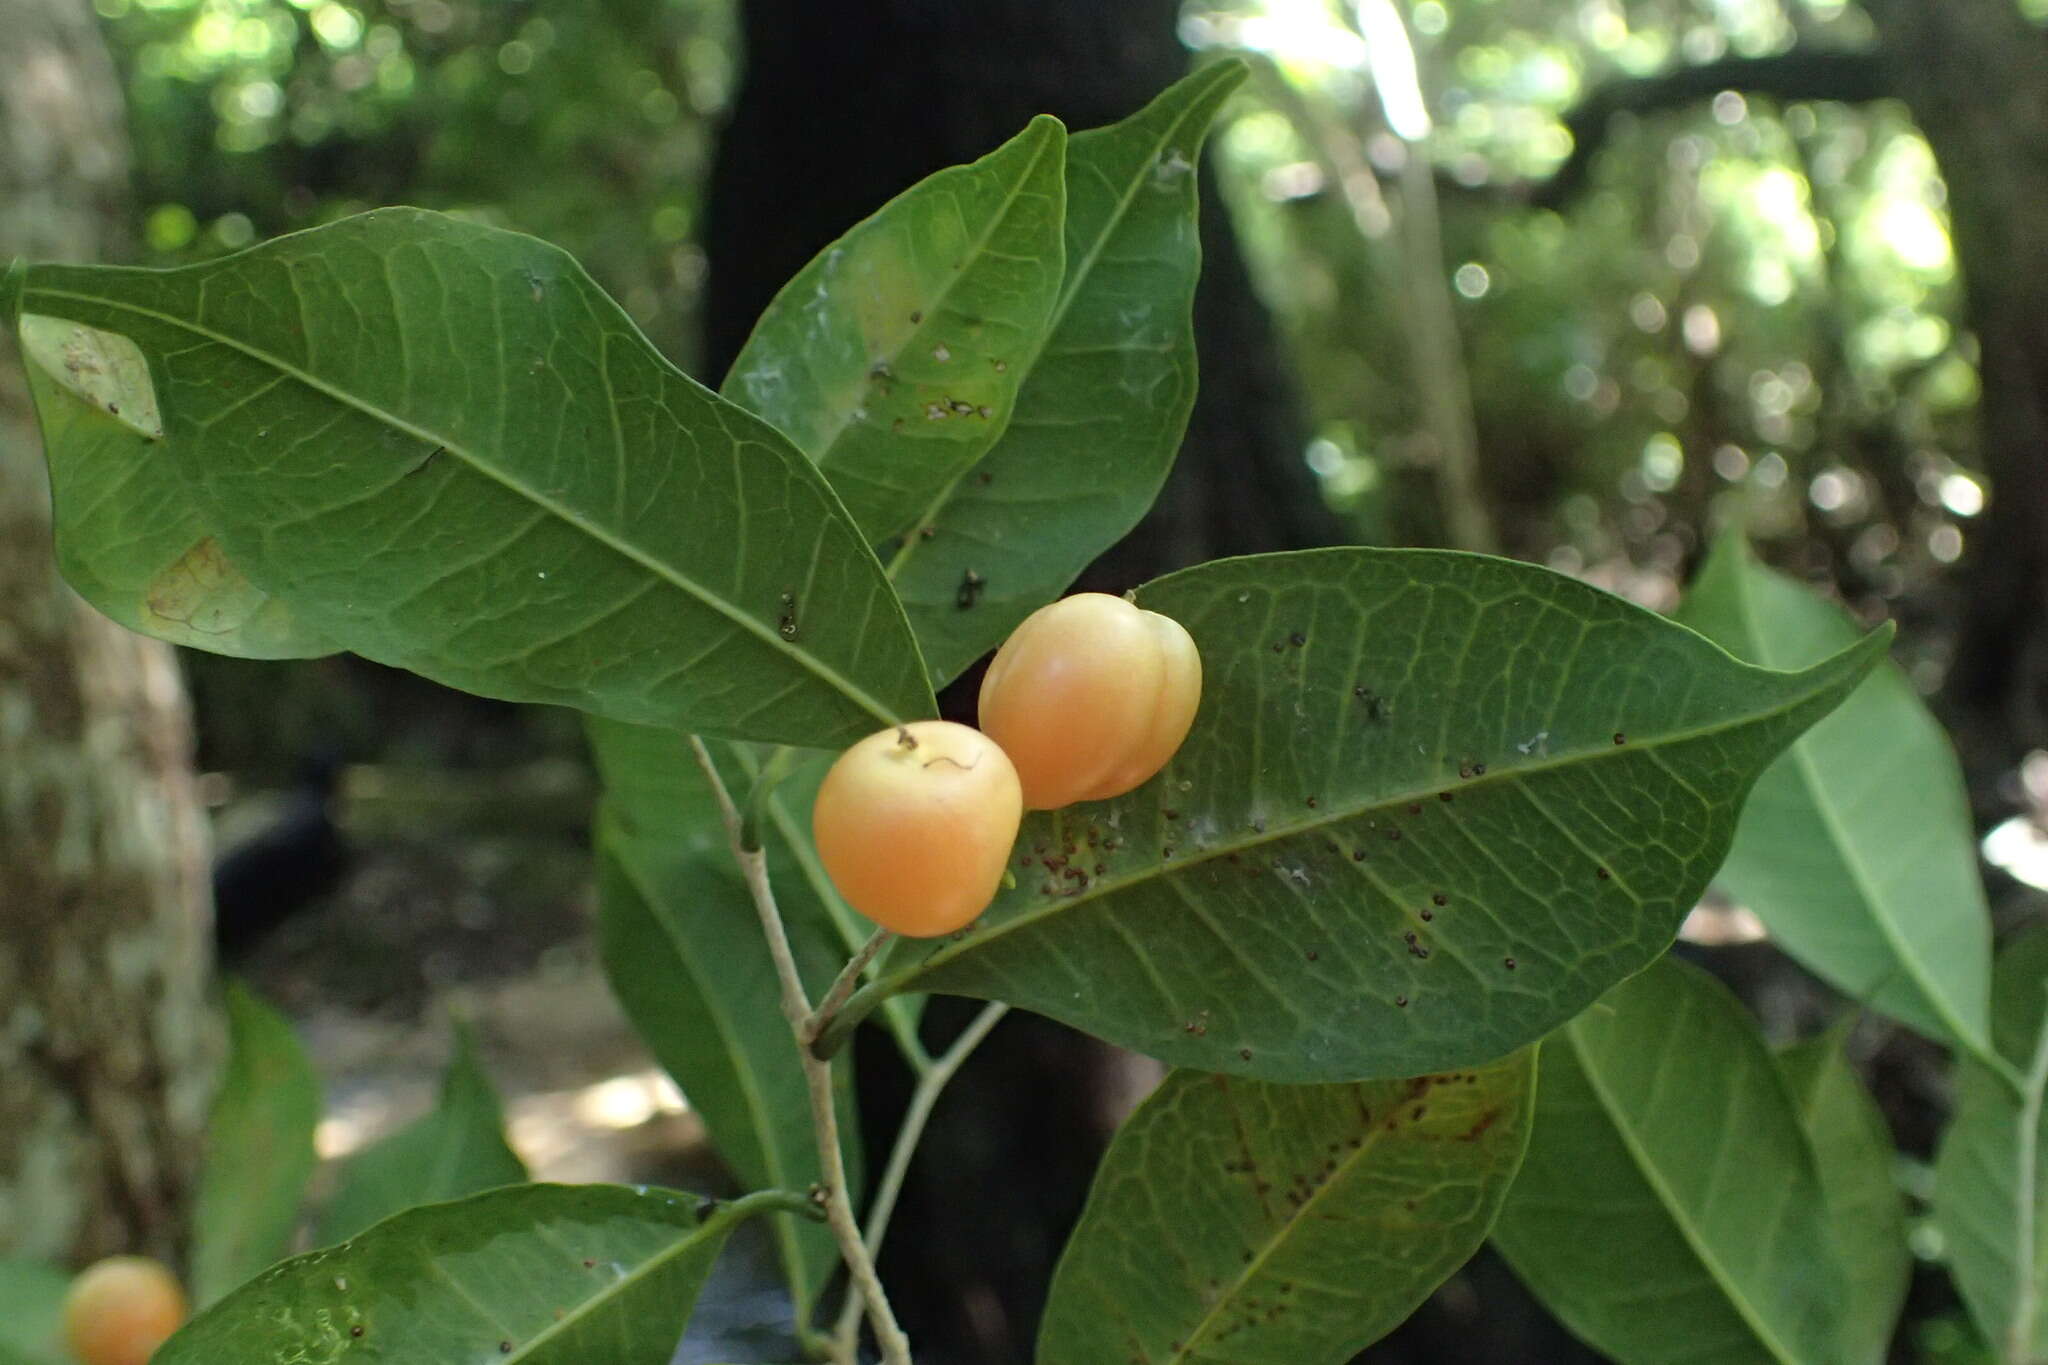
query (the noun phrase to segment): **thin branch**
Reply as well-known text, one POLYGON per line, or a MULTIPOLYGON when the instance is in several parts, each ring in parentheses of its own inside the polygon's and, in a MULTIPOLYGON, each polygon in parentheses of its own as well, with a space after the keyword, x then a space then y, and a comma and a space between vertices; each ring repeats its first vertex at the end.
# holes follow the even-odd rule
POLYGON ((894 936, 890 930, 878 928, 862 946, 837 977, 818 1006, 804 1021, 800 1037, 807 1049, 831 1023, 834 1017, 858 985, 867 967, 894 936))
POLYGON ((770 884, 764 851, 744 848, 744 822, 701 739, 691 736, 691 747, 716 796, 734 855, 742 871, 759 916, 778 975, 782 1009, 791 1029, 806 1081, 823 1182, 821 1191, 827 1219, 860 1299, 864 1302, 886 1365, 912 1365, 908 1340, 897 1322, 864 1243, 847 1194, 847 1180, 838 1132, 830 1063, 814 1056, 804 1036, 811 1009, 770 884))
POLYGON ((1587 182, 1591 161, 1605 141, 1611 119, 1619 113, 1646 114, 1677 109, 1707 100, 1724 90, 1774 97, 1782 101, 1817 100, 1863 103, 1892 94, 1879 58, 1867 52, 1816 50, 1801 47, 1782 54, 1752 58, 1738 57, 1679 67, 1648 77, 1617 81, 1598 88, 1565 115, 1564 120, 1573 140, 1573 152, 1551 177, 1531 197, 1538 207, 1558 208, 1575 198, 1587 182))
MULTIPOLYGON (((864 1244, 869 1257, 878 1255, 910 1161, 941 1092, 961 1066, 1009 1009, 1008 1004, 993 1002, 985 1006, 940 1057, 921 1075, 903 1120, 869 1212, 864 1244)), ((835 1353, 850 1353, 856 1343, 861 1300, 849 1293, 833 1332, 835 1353)))
POLYGON ((2048 1011, 2044 1013, 2031 1064, 2025 1076, 2017 1139, 2018 1165, 2016 1187, 2018 1234, 2015 1261, 2017 1282, 2007 1356, 2012 1365, 2031 1365, 2035 1362, 2033 1332, 2038 1297, 2037 1226, 2039 1192, 2037 1180, 2044 1099, 2048 1099, 2048 1011))

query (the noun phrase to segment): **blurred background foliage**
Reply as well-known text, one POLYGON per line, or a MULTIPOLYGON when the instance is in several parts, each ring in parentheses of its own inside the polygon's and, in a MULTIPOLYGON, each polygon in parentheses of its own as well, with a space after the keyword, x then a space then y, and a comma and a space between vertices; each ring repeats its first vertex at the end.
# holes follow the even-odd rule
MULTIPOLYGON (((1478 470, 1468 486, 1496 545, 1664 606, 1714 520, 1738 513, 1785 558, 1869 604, 1905 596, 1960 559, 1990 494, 1974 444, 1975 368, 1935 159, 1898 103, 1776 102, 1728 90, 1680 109, 1617 118, 1583 188, 1556 206, 1543 193, 1574 147, 1567 113, 1602 85, 1686 64, 1869 44, 1869 20, 1848 0, 1423 0, 1386 8, 1369 43, 1353 8, 1323 0, 1193 0, 1181 25, 1190 48, 1254 54, 1262 72, 1222 139, 1218 168, 1263 293, 1289 336, 1315 436, 1303 455, 1364 542, 1452 543, 1460 484, 1441 475, 1449 436, 1431 416, 1431 350, 1414 336, 1442 293, 1455 324, 1478 470), (1441 278, 1424 278, 1400 222, 1417 198, 1410 158, 1431 168, 1441 278), (1408 47, 1425 125, 1395 130, 1373 71, 1408 47)), ((691 369, 702 264, 699 187, 740 61, 729 4, 704 0, 96 0, 130 89, 145 260, 182 262, 379 204, 403 201, 460 211, 558 241, 584 260, 667 352, 691 369)), ((802 195, 802 167, 763 168, 802 195)))

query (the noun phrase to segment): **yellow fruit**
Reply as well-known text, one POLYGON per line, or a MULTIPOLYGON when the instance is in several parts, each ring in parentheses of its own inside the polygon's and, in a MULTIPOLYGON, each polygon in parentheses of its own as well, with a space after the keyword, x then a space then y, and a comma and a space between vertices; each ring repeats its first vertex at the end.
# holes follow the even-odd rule
POLYGON ((813 836, 824 869, 847 902, 879 925, 906 936, 929 937, 949 933, 974 920, 996 895, 1023 812, 1017 773, 1003 751, 985 735, 969 727, 945 721, 923 721, 883 731, 854 744, 839 757, 821 785, 813 810, 813 836))
POLYGON ((980 726, 1009 755, 1017 770, 1027 809, 1054 809, 1079 801, 1103 800, 1134 789, 1159 772, 1183 744, 1198 709, 1202 684, 1201 661, 1191 636, 1179 623, 1114 596, 1086 592, 1056 601, 1025 618, 997 653, 982 683, 979 701, 980 726))
POLYGON ((152 1259, 135 1256, 117 1256, 100 1261, 82 1272, 71 1284, 62 1310, 66 1343, 81 1365, 146 1365, 158 1347, 184 1323, 188 1309, 183 1291, 169 1270, 152 1259))

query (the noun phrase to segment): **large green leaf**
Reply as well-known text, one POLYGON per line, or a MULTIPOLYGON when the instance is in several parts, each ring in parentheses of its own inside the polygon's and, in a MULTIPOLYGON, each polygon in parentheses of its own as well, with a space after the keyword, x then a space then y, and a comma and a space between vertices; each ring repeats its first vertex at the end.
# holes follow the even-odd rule
POLYGON ((2000 953, 1994 979, 1993 1032, 1998 1051, 2025 1078, 2019 1087, 1981 1062, 1965 1061, 1960 1070, 1956 1110, 1937 1154, 1934 1199, 1936 1221, 1948 1246, 1952 1273, 1970 1313, 2007 1362, 2026 1365, 2048 1357, 2048 1118, 2042 1101, 2048 1088, 2048 929, 2037 925, 2000 953))
MULTIPOLYGON (((613 806, 601 818, 598 844, 601 943, 609 980, 635 1027, 706 1122, 715 1146, 745 1185, 807 1189, 821 1179, 804 1077, 789 1024, 781 1012, 776 973, 745 884, 724 849, 700 849, 656 833, 628 834, 627 813, 613 806)), ((835 1243, 822 1225, 779 1220, 773 1231, 780 1271, 796 1302, 798 1321, 805 1321, 838 1262, 835 1243)), ((828 985, 842 959, 814 922, 791 924, 792 945, 814 991, 828 985)), ((853 1194, 859 1195, 862 1162, 848 1065, 835 1068, 843 1153, 853 1194)))
MULTIPOLYGON (((1786 951, 1847 994, 1924 1032, 1971 1051, 1986 1049, 1991 933, 1962 778, 1951 744, 1900 668, 1888 661, 1873 670, 1832 716, 1818 722, 1759 778, 1718 879, 1733 896, 1754 909, 1786 951)), ((1804 668, 1848 645, 1857 631, 1841 611, 1755 561, 1739 531, 1719 541, 1677 617, 1749 662, 1775 668, 1804 668)))
POLYGON ((937 494, 987 451, 1008 422, 1027 360, 1039 348, 1062 278, 1065 132, 1056 119, 1042 115, 1010 142, 971 165, 941 170, 904 192, 820 253, 770 303, 722 386, 722 393, 780 428, 823 469, 861 529, 875 542, 908 530, 937 494))
POLYGON ((192 1321, 161 1348, 152 1365, 214 1365, 246 1361, 401 1362, 405 1365, 472 1365, 484 1361, 553 1365, 655 1365, 668 1360, 719 1249, 737 1222, 754 1214, 803 1209, 803 1196, 778 1192, 759 1193, 711 1211, 694 1195, 611 1186, 525 1185, 406 1211, 335 1247, 300 1256, 272 1269, 192 1321))
POLYGON ((230 564, 289 606, 298 629, 476 693, 573 705, 624 719, 743 737, 835 745, 933 707, 913 638, 879 566, 819 472, 774 429, 674 371, 566 253, 529 238, 415 210, 393 208, 272 241, 235 256, 174 271, 33 266, 20 308, 129 338, 153 377, 166 435, 152 455, 172 464, 230 564))
POLYGON ((1215 112, 1246 73, 1235 60, 1211 64, 1166 90, 1142 111, 1113 126, 1077 134, 1067 143, 1066 275, 1045 345, 1011 367, 1027 373, 1013 416, 996 447, 934 495, 889 564, 936 683, 943 683, 1002 640, 1027 613, 1058 595, 1089 562, 1136 524, 1150 506, 1171 467, 1195 398, 1197 368, 1190 309, 1200 268, 1195 167, 1215 112), (979 586, 961 593, 970 572, 979 586))
POLYGON ((1740 1002, 1702 970, 1668 958, 1621 985, 1544 1044, 1534 1126, 1526 1158, 1495 1229, 1496 1242, 1525 1283, 1575 1333, 1623 1365, 1756 1365, 1820 1365, 1840 1359, 1844 1275, 1828 1230, 1828 1208, 1815 1158, 1785 1079, 1740 1002))
POLYGON ((1397 1325, 1482 1243, 1522 1158, 1535 1086, 1535 1049, 1525 1049, 1503 1061, 1466 1072, 1362 1084, 1293 1087, 1178 1070, 1126 1122, 1103 1161, 1085 1212, 1059 1264, 1039 1334, 1040 1365, 1140 1360, 1248 1365, 1337 1365, 1397 1325))
POLYGON ((355 1155, 345 1167, 340 1185, 320 1220, 318 1239, 323 1244, 346 1239, 384 1218, 418 1204, 442 1202, 529 1179, 524 1164, 505 1140, 501 1104, 478 1058, 472 1031, 465 1025, 456 1026, 456 1051, 447 1069, 437 1107, 412 1124, 355 1155))
POLYGON ((44 434, 57 517, 56 537, 60 566, 67 580, 98 609, 130 629, 213 652, 263 658, 311 656, 332 652, 332 646, 299 623, 286 605, 252 584, 214 538, 161 443, 161 420, 145 361, 133 341, 78 324, 29 314, 21 319, 20 333, 31 389, 44 434))
POLYGON ((285 1254, 298 1224, 303 1195, 315 1164, 313 1136, 322 1109, 319 1082, 288 1021, 233 981, 224 993, 231 1046, 227 1070, 209 1118, 194 1210, 191 1280, 194 1301, 201 1306, 214 1301, 285 1254))
POLYGON ((1840 1358, 1845 1365, 1884 1365, 1912 1273, 1904 1199, 1893 1174, 1894 1146, 1882 1115, 1843 1055, 1840 1035, 1831 1032, 1786 1049, 1777 1056, 1817 1159, 1833 1238, 1848 1277, 1840 1358))
POLYGON ((67 1365, 70 1359, 61 1341, 61 1307, 71 1280, 61 1268, 41 1262, 15 1258, 0 1258, 0 1365, 67 1365))
POLYGON ((1186 624, 1204 659, 1205 693, 1188 742, 1160 776, 1128 796, 1027 820, 1018 851, 1019 882, 960 940, 903 942, 891 954, 887 976, 855 998, 863 1009, 892 989, 938 990, 1013 1002, 1177 1065, 1299 1083, 1407 1076, 1483 1063, 1536 1039, 1662 952, 1725 852, 1739 805, 1757 771, 1855 684, 1884 647, 1884 631, 1802 675, 1744 666, 1690 631, 1567 577, 1507 560, 1435 551, 1336 549, 1224 560, 1165 578, 1140 591, 1138 602, 1186 624))

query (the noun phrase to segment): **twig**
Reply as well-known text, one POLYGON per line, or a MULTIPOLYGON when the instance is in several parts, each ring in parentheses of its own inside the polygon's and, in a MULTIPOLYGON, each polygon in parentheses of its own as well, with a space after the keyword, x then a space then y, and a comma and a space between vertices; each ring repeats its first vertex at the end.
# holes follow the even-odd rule
MULTIPOLYGON (((879 1252, 910 1161, 939 1096, 959 1068, 1010 1008, 1006 1003, 993 1002, 986 1005, 939 1058, 921 1075, 908 1107, 869 1212, 864 1246, 871 1259, 879 1252)), ((850 1292, 834 1328, 834 1352, 849 1355, 856 1344, 861 1300, 850 1292)))
POLYGON ((2044 1099, 2048 1099, 2048 1013, 2044 1013, 2031 1064, 2026 1074, 2022 1093, 2016 1146, 2018 1154, 2016 1192, 2018 1235, 2015 1259, 2017 1284, 2007 1354, 2012 1365, 2033 1365, 2035 1360, 2033 1336, 2037 1291, 2037 1173, 2044 1099))
POLYGON ((806 1080, 814 1133, 820 1159, 825 1213, 852 1281, 865 1305, 886 1365, 913 1365, 908 1340, 897 1322, 858 1228, 847 1193, 847 1181, 839 1139, 829 1063, 814 1056, 803 1035, 811 1009, 770 884, 764 851, 744 848, 743 820, 702 740, 692 735, 689 743, 716 796, 732 847, 761 920, 779 979, 782 1011, 790 1025, 806 1080))
POLYGON ((835 980, 820 1003, 804 1022, 800 1040, 807 1049, 830 1024, 833 1018, 858 985, 865 970, 893 936, 888 929, 877 929, 857 952, 835 980))

